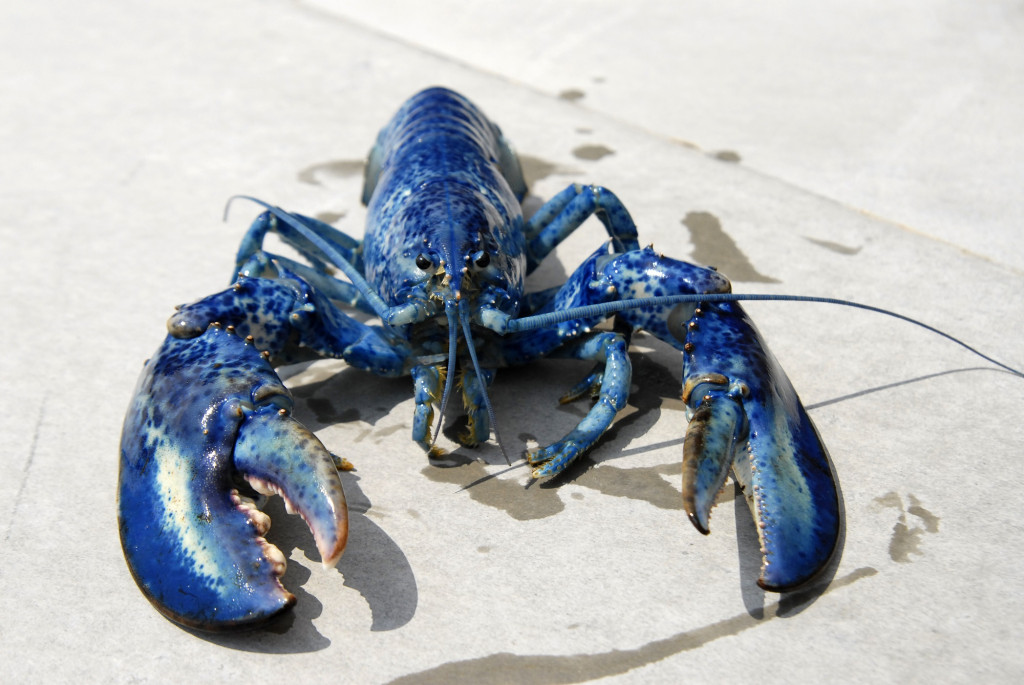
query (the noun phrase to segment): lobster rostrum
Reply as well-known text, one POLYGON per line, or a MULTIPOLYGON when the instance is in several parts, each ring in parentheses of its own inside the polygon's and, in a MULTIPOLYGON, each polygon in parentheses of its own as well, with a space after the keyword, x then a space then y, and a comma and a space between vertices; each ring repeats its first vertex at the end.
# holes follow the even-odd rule
POLYGON ((363 201, 369 206, 365 238, 357 240, 318 220, 266 205, 242 240, 229 289, 178 309, 168 322, 168 336, 144 368, 125 420, 121 444, 118 515, 124 555, 141 590, 164 615, 182 624, 206 630, 259 625, 296 601, 279 581, 286 565, 282 553, 263 538, 271 522, 245 493, 277 494, 309 524, 325 566, 336 564, 347 539, 346 505, 338 470, 348 465, 290 416, 291 398, 272 366, 318 356, 341 358, 349 364, 385 377, 412 376, 415 398, 412 438, 431 456, 443 454, 431 433, 437 405, 442 416, 455 387, 469 418, 457 441, 469 447, 485 441, 496 427, 487 392, 498 369, 552 356, 594 362, 594 369, 562 399, 596 398, 587 415, 563 439, 525 454, 536 478, 554 476, 595 444, 626 405, 630 383, 629 338, 633 330, 645 329, 683 354, 682 393, 689 420, 683 451, 683 502, 696 529, 708 533, 709 513, 730 472, 745 492, 761 539, 761 587, 779 592, 801 586, 826 566, 836 549, 840 523, 839 499, 827 451, 791 384, 721 274, 640 247, 635 225, 617 196, 602 187, 571 185, 524 221, 520 203, 527 191, 518 159, 498 128, 465 98, 449 90, 433 87, 410 98, 381 132, 367 162, 363 201), (559 243, 592 214, 602 222, 611 238, 584 261, 562 286, 526 294, 523 281, 559 243), (273 231, 304 259, 295 259, 263 250, 264 237, 273 231), (366 324, 351 315, 353 308, 377 316, 381 325, 366 324), (613 314, 614 328, 595 328, 613 314))

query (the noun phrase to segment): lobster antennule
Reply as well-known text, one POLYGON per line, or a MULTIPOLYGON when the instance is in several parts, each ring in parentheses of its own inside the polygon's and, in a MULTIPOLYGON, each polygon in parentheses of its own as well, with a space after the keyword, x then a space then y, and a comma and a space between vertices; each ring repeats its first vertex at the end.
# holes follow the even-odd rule
POLYGON ((448 299, 445 304, 445 308, 449 332, 449 346, 446 377, 439 413, 438 422, 431 443, 432 449, 444 424, 444 416, 450 396, 456 369, 452 367, 456 364, 457 340, 457 329, 455 319, 455 313, 456 303, 454 299, 448 299))

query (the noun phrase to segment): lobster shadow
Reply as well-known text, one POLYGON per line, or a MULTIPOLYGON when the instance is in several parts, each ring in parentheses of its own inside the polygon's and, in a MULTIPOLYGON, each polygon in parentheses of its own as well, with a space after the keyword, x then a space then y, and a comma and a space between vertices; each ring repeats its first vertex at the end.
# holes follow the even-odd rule
MULTIPOLYGON (((669 486, 672 506, 663 504, 666 486, 662 475, 668 472, 676 474, 681 467, 681 454, 686 424, 681 421, 679 438, 639 448, 614 450, 617 444, 623 447, 652 428, 661 418, 666 401, 678 401, 679 389, 678 370, 672 370, 678 359, 674 350, 656 340, 641 343, 653 348, 649 353, 630 352, 636 386, 630 394, 629 404, 636 411, 616 421, 591 453, 579 458, 559 475, 537 486, 542 489, 558 489, 569 482, 606 491, 611 489, 599 473, 609 468, 595 468, 611 461, 643 452, 675 447, 673 463, 666 469, 629 469, 631 479, 644 481, 634 483, 637 494, 633 495, 618 488, 617 494, 634 497, 663 508, 682 509, 682 501, 677 490, 669 486)), ((757 584, 761 571, 760 543, 755 523, 742 489, 734 481, 732 490, 720 494, 717 506, 725 506, 729 499, 733 500, 740 592, 748 614, 755 619, 763 619, 768 593, 757 584)), ((839 499, 839 533, 834 554, 828 564, 809 582, 793 590, 779 593, 777 617, 787 617, 799 614, 827 591, 838 569, 845 543, 845 506, 839 479, 830 458, 829 462, 839 499)), ((622 478, 623 469, 611 469, 612 478, 622 478)), ((680 527, 690 527, 684 516, 680 517, 680 527)))
MULTIPOLYGON (((348 506, 349 542, 336 570, 344 579, 344 587, 359 592, 369 607, 372 619, 371 632, 399 629, 413 619, 418 605, 418 591, 414 572, 406 556, 396 542, 366 514, 373 505, 360 486, 360 478, 354 470, 340 473, 348 506)), ((397 405, 410 397, 409 379, 383 379, 353 368, 344 367, 322 380, 312 382, 290 389, 296 400, 293 417, 312 430, 349 423, 364 422, 374 425, 397 405), (372 401, 353 406, 334 402, 337 397, 373 397, 372 401)), ((320 633, 312 622, 323 614, 326 599, 322 588, 312 593, 304 588, 315 572, 304 564, 290 562, 280 582, 297 597, 295 607, 270 624, 249 632, 212 634, 192 630, 193 635, 218 645, 243 651, 271 653, 307 653, 328 648, 332 641, 320 633)), ((288 515, 280 497, 270 497, 262 508, 274 523, 266 538, 289 559, 295 550, 300 550, 313 570, 322 561, 312 534, 300 516, 288 515)), ((303 363, 279 370, 285 379, 294 377, 308 369, 312 363, 303 363)))
MULTIPOLYGON (((678 438, 640 447, 627 447, 661 421, 666 401, 679 403, 678 353, 658 341, 636 337, 635 342, 650 349, 630 352, 636 386, 629 397, 633 411, 617 420, 590 454, 581 456, 561 474, 546 481, 531 481, 525 488, 536 488, 547 497, 558 499, 557 490, 568 482, 596 489, 610 487, 609 479, 619 479, 625 470, 641 481, 635 492, 618 493, 670 509, 683 509, 677 490, 671 489, 671 504, 662 494, 651 494, 666 483, 660 474, 677 470, 686 422, 681 419, 678 438), (610 463, 636 454, 673 447, 670 467, 619 469, 610 463)), ((338 567, 346 586, 359 592, 371 609, 373 631, 395 630, 411 622, 419 602, 414 570, 398 544, 365 514, 372 506, 353 471, 341 475, 349 505, 350 544, 338 567)), ((384 379, 353 368, 343 367, 328 377, 291 389, 297 399, 294 417, 313 430, 348 423, 362 422, 375 425, 411 396, 409 378, 384 379), (340 398, 373 398, 357 405, 340 398)), ((567 387, 589 368, 583 363, 551 359, 503 375, 493 399, 498 417, 519 414, 546 439, 571 430, 586 411, 585 403, 564 406, 554 413, 544 401, 526 400, 543 388, 557 407, 557 387, 567 387)), ((190 631, 207 641, 238 650, 272 653, 304 653, 328 648, 332 643, 312 624, 326 608, 321 600, 304 588, 313 573, 301 564, 291 563, 282 581, 298 598, 296 609, 268 627, 246 634, 209 634, 190 631)), ((755 619, 765 618, 766 594, 756 583, 760 573, 759 538, 744 497, 737 486, 732 493, 735 516, 740 591, 748 614, 755 619)), ((287 516, 280 498, 271 498, 264 508, 275 524, 268 538, 287 556, 299 549, 313 563, 321 561, 312 536, 299 517, 287 516)), ((845 539, 845 510, 840 489, 840 535, 835 553, 828 567, 806 587, 781 594, 776 615, 782 618, 799 614, 827 591, 840 563, 845 539)), ((476 477, 476 471, 461 468, 479 462, 495 465, 505 462, 498 447, 490 443, 473 450, 458 447, 449 456, 448 463, 429 466, 451 472, 466 472, 457 478, 469 493, 497 476, 476 477)), ((452 440, 466 416, 452 414, 446 421, 443 433, 452 440)), ((863 394, 857 393, 816 404, 812 409, 863 394)), ((308 366, 298 365, 282 376, 295 376, 308 366)), ((526 468, 522 461, 516 460, 511 468, 526 468)), ((727 492, 718 505, 724 506, 730 497, 727 492)), ((520 434, 519 439, 535 439, 534 435, 520 434)), ((680 411, 668 411, 671 416, 681 417, 680 411)), ((680 516, 681 528, 688 522, 680 516)))
MULTIPOLYGON (((342 472, 342 479, 349 507, 349 525, 350 541, 337 569, 344 577, 344 586, 357 591, 369 605, 372 616, 371 631, 396 630, 412 620, 418 604, 418 591, 414 574, 406 556, 390 536, 365 515, 372 506, 358 484, 359 478, 353 472, 342 472)), ((221 646, 244 651, 283 654, 319 651, 330 647, 331 641, 317 630, 313 623, 324 612, 324 603, 304 588, 314 572, 302 564, 290 563, 281 581, 297 597, 296 607, 270 624, 249 632, 213 634, 190 630, 196 636, 221 646)), ((282 499, 273 496, 263 508, 275 523, 267 538, 289 558, 294 550, 301 550, 314 567, 321 562, 314 538, 300 517, 287 515, 282 499)))

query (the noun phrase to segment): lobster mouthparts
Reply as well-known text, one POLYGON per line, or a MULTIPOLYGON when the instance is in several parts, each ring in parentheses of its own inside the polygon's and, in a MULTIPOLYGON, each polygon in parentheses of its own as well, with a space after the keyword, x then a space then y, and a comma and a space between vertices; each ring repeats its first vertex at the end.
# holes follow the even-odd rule
POLYGON ((284 554, 264 539, 271 519, 237 490, 240 476, 259 492, 282 495, 289 511, 297 511, 309 525, 326 568, 334 565, 343 553, 347 537, 347 508, 335 460, 319 440, 289 415, 291 398, 265 357, 232 330, 213 325, 196 337, 183 339, 170 335, 143 369, 122 433, 118 512, 122 545, 131 573, 148 599, 167 617, 189 627, 207 630, 253 627, 293 605, 296 599, 279 582, 286 566, 284 554))

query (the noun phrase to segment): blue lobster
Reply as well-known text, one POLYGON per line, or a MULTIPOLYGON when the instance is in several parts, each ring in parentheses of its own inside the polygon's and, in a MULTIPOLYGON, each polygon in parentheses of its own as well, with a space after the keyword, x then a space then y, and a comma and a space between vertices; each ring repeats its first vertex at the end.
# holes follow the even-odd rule
POLYGON ((520 203, 527 190, 517 158, 499 129, 466 99, 447 89, 431 88, 409 99, 380 134, 368 158, 363 200, 368 206, 367 234, 361 242, 315 219, 267 205, 243 238, 230 288, 177 310, 168 322, 169 334, 142 372, 125 420, 121 444, 118 515, 124 555, 138 586, 161 613, 182 625, 208 630, 255 626, 293 605, 296 599, 280 583, 286 560, 264 537, 270 522, 246 493, 278 494, 308 522, 325 565, 336 563, 346 544, 348 515, 338 469, 347 466, 290 415, 291 398, 271 365, 325 355, 385 377, 411 376, 416 394, 412 438, 433 458, 442 453, 431 433, 437 406, 442 419, 454 386, 469 418, 457 441, 469 447, 488 440, 495 423, 487 392, 498 369, 552 356, 591 361, 596 367, 562 399, 595 398, 591 409, 573 430, 555 443, 526 453, 535 478, 554 476, 596 443, 627 403, 631 371, 627 352, 632 331, 643 328, 683 353, 682 394, 690 421, 684 442, 682 487, 685 510, 697 529, 707 534, 710 511, 731 470, 750 503, 763 554, 760 586, 782 592, 808 582, 831 561, 840 532, 840 505, 828 452, 789 381, 721 274, 639 247, 636 226, 617 196, 602 187, 571 185, 524 221, 520 203), (611 239, 587 258, 561 287, 526 294, 524 278, 591 214, 603 223, 611 239), (262 246, 271 231, 302 255, 302 260, 269 253, 262 246), (377 316, 381 325, 367 325, 351 315, 352 308, 377 316), (614 314, 614 327, 596 328, 614 314))

